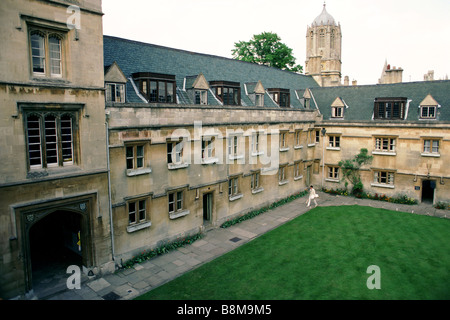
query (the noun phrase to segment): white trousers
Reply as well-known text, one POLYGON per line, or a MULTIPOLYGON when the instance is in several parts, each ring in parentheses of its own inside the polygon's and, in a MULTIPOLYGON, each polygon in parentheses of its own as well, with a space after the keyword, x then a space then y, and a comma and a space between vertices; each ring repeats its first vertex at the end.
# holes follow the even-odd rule
POLYGON ((309 207, 311 202, 311 198, 313 200, 316 206, 318 205, 314 196, 314 198, 309 197, 307 205, 307 207, 309 207))

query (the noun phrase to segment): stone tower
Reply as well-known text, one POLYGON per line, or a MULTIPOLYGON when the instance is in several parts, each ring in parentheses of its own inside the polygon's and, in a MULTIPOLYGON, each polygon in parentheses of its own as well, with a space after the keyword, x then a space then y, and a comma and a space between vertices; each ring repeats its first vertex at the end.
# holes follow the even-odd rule
POLYGON ((306 51, 305 74, 310 75, 317 81, 319 85, 326 87, 333 86, 341 86, 341 49, 342 37, 340 24, 337 24, 334 19, 326 10, 326 4, 324 4, 322 12, 307 29, 306 40, 306 51))

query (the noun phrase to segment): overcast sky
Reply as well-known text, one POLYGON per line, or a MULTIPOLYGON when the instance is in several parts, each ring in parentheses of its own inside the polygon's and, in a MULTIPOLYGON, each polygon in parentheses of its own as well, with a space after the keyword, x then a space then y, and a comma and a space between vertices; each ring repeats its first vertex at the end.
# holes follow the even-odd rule
MULTIPOLYGON (((277 33, 281 37, 281 41, 291 48, 298 64, 305 66, 306 48, 306 28, 322 12, 324 0, 103 0, 103 33, 108 35, 196 52, 221 56, 230 58, 234 43, 242 40, 247 41, 254 35, 265 31, 277 33)), ((424 73, 434 69, 436 81, 450 75, 450 0, 326 0, 326 9, 342 27, 342 77, 348 74, 350 81, 357 80, 359 84, 377 84, 386 59, 390 65, 403 68, 403 81, 422 81, 424 73)))

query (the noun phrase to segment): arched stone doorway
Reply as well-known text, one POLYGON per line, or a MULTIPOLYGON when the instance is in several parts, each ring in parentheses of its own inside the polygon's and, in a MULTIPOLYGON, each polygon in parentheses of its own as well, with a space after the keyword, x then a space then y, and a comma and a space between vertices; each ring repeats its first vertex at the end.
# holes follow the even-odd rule
POLYGON ((70 274, 65 273, 70 265, 75 265, 88 268, 93 266, 90 217, 92 199, 79 202, 58 205, 22 211, 23 241, 24 248, 25 276, 26 292, 33 291, 38 298, 42 298, 60 290, 66 289, 66 281, 70 274))
POLYGON ((29 233, 30 257, 31 262, 32 286, 35 292, 41 294, 55 290, 62 286, 64 290, 66 280, 68 276, 66 273, 67 267, 71 265, 76 265, 81 267, 83 263, 81 245, 81 215, 75 212, 58 210, 47 215, 31 226, 29 233))

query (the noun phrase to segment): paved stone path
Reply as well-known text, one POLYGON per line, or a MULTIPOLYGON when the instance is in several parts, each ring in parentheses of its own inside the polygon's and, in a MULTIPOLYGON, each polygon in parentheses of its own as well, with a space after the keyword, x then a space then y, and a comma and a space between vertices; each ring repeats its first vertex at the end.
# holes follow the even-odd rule
MULTIPOLYGON (((306 207, 307 197, 302 197, 284 205, 225 229, 219 228, 213 228, 206 232, 204 237, 190 245, 174 250, 168 253, 136 265, 132 268, 120 270, 113 274, 90 280, 85 277, 80 289, 64 290, 43 299, 52 300, 125 300, 132 299, 157 287, 162 285, 199 266, 210 261, 231 250, 248 242, 262 234, 279 226, 301 215, 311 209, 306 207)), ((435 209, 430 204, 408 205, 395 204, 382 201, 357 199, 352 197, 330 195, 322 192, 317 192, 320 196, 318 200, 319 206, 359 205, 375 207, 446 218, 450 215, 449 211, 435 209)))

